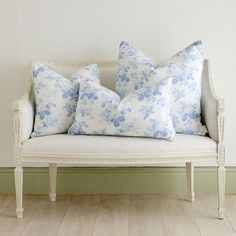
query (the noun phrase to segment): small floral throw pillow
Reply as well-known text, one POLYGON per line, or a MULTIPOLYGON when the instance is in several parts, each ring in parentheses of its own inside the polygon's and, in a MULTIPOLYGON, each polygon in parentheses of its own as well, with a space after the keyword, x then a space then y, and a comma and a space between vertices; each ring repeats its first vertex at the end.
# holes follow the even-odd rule
POLYGON ((175 133, 170 114, 170 92, 171 80, 168 77, 160 82, 156 82, 147 86, 134 91, 121 98, 117 93, 104 87, 98 83, 87 81, 80 82, 80 91, 76 113, 75 121, 68 131, 69 134, 86 134, 107 135, 130 136, 135 136, 159 138, 170 140, 174 140, 175 133))
POLYGON ((203 56, 202 41, 197 41, 181 51, 164 63, 156 63, 149 57, 145 55, 126 42, 122 42, 120 46, 119 57, 118 61, 119 65, 118 74, 116 82, 116 92, 122 97, 124 97, 131 92, 158 81, 166 77, 170 77, 172 79, 171 102, 171 113, 174 126, 176 132, 180 133, 201 135, 205 135, 207 132, 206 127, 201 124, 201 112, 200 108, 201 88, 201 81, 203 65, 203 56), (154 74, 158 76, 151 76, 154 74))
POLYGON ((97 65, 91 65, 80 69, 68 79, 58 74, 52 70, 40 64, 34 64, 32 67, 32 73, 33 87, 35 98, 36 112, 35 119, 34 130, 31 136, 34 137, 53 134, 61 133, 65 133, 74 121, 75 112, 79 93, 79 85, 78 81, 85 81, 92 80, 96 81, 99 77, 99 73, 97 65))

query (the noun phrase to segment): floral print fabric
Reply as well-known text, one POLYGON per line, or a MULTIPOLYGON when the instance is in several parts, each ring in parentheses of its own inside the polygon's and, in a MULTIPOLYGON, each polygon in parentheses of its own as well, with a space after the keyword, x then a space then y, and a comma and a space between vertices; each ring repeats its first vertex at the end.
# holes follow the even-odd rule
POLYGON ((132 92, 121 98, 117 93, 102 86, 100 84, 89 81, 80 81, 80 92, 77 107, 75 121, 68 131, 69 134, 85 134, 108 135, 131 136, 135 136, 161 138, 170 140, 174 140, 175 133, 170 114, 170 90, 171 82, 168 77, 161 82, 157 82, 132 92))
POLYGON ((149 57, 145 55, 126 42, 122 42, 120 46, 119 59, 118 58, 119 66, 116 84, 116 91, 122 98, 131 92, 159 81, 167 77, 171 77, 172 81, 171 98, 171 113, 174 126, 176 132, 180 133, 201 135, 205 135, 207 131, 205 127, 201 123, 201 112, 200 108, 201 88, 201 80, 203 65, 202 41, 197 41, 178 53, 167 61, 163 63, 156 63, 149 57))
POLYGON ((79 79, 84 81, 91 80, 97 80, 98 76, 98 70, 97 65, 93 65, 83 68, 78 71, 68 79, 60 75, 41 64, 34 64, 32 67, 32 76, 36 110, 35 119, 34 130, 31 136, 34 137, 53 134, 60 133, 65 133, 71 125, 74 119, 76 108, 79 92, 79 79))

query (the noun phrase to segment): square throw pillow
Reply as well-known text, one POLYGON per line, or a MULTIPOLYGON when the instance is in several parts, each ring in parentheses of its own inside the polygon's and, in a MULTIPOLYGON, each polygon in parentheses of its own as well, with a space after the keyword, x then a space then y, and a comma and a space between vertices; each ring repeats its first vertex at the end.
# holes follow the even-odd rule
POLYGON ((175 132, 170 113, 170 92, 171 80, 167 78, 160 82, 151 84, 145 87, 139 89, 128 94, 122 98, 115 92, 104 87, 98 83, 96 83, 89 81, 80 81, 80 92, 76 112, 75 121, 68 131, 69 134, 86 134, 107 135, 130 136, 135 136, 159 138, 170 140, 174 140, 175 132))
POLYGON ((76 108, 79 92, 79 85, 78 81, 85 81, 92 80, 96 82, 97 78, 99 77, 98 73, 99 73, 97 65, 91 65, 80 69, 68 79, 58 74, 52 70, 40 64, 34 64, 32 67, 32 73, 33 87, 35 98, 35 104, 36 108, 34 130, 31 136, 34 137, 54 134, 67 132, 68 129, 71 125, 74 119, 76 108))
POLYGON ((155 63, 152 59, 136 49, 127 42, 122 42, 120 46, 118 64, 118 74, 116 82, 116 91, 122 98, 131 92, 153 83, 161 80, 166 77, 170 77, 172 81, 171 98, 171 114, 176 133, 180 133, 200 135, 205 135, 207 132, 206 127, 201 124, 201 111, 200 107, 201 91, 201 81, 203 65, 203 56, 202 41, 197 41, 181 51, 164 63, 155 63))

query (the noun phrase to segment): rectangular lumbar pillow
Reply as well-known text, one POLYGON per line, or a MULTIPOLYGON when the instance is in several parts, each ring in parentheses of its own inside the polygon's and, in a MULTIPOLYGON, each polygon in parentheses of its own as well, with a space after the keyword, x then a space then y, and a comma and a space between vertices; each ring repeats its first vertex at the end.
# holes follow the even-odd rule
POLYGON ((41 64, 34 64, 32 67, 32 73, 33 87, 35 98, 36 112, 35 119, 34 130, 31 136, 34 137, 67 132, 68 129, 71 125, 74 119, 76 108, 79 92, 79 85, 78 81, 97 80, 98 68, 96 64, 95 64, 82 68, 79 70, 69 78, 65 78, 57 73, 41 64))
POLYGON ((163 63, 156 63, 149 57, 145 55, 126 42, 121 42, 118 61, 119 63, 118 74, 116 82, 116 92, 122 97, 124 97, 131 92, 139 89, 163 78, 167 77, 171 77, 172 82, 171 103, 171 112, 174 126, 176 132, 181 133, 201 135, 205 135, 207 131, 205 126, 201 125, 201 112, 200 108, 201 88, 201 81, 203 65, 202 41, 197 41, 178 53, 167 61, 163 63), (157 76, 152 76, 153 73, 157 76))
POLYGON ((174 140, 175 132, 172 122, 170 112, 170 92, 171 80, 167 78, 160 82, 156 82, 127 94, 121 98, 117 93, 104 87, 98 83, 96 83, 89 81, 79 81, 80 87, 79 97, 76 112, 75 121, 70 128, 68 132, 70 134, 86 134, 107 135, 130 136, 135 136, 159 138, 174 140))

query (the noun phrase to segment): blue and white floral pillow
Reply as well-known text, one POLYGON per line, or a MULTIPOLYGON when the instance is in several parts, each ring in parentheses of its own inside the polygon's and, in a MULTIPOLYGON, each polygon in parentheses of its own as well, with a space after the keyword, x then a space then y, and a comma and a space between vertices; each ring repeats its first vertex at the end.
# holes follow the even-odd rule
POLYGON ((130 93, 122 98, 115 92, 104 87, 100 84, 88 81, 84 81, 80 82, 80 91, 76 113, 75 121, 68 131, 69 134, 86 134, 107 135, 130 136, 135 136, 161 138, 169 140, 174 140, 175 132, 172 122, 170 111, 170 90, 171 82, 168 77, 161 82, 146 86, 130 93))
POLYGON ((202 41, 197 41, 181 51, 164 63, 156 63, 149 57, 145 55, 126 42, 122 42, 120 46, 119 57, 118 61, 119 65, 118 74, 116 82, 116 91, 122 98, 133 91, 154 83, 166 77, 172 77, 171 108, 171 112, 174 125, 176 132, 189 134, 204 135, 207 133, 206 127, 201 124, 201 111, 200 107, 201 89, 201 81, 203 65, 203 56, 202 41))
POLYGON ((79 70, 68 79, 58 74, 52 70, 40 64, 34 64, 32 67, 32 72, 33 86, 35 98, 36 112, 35 119, 34 130, 31 136, 34 137, 67 132, 68 128, 70 127, 74 120, 76 108, 79 92, 79 81, 86 81, 91 80, 95 82, 99 76, 99 72, 98 68, 96 64, 85 67, 79 70))

